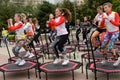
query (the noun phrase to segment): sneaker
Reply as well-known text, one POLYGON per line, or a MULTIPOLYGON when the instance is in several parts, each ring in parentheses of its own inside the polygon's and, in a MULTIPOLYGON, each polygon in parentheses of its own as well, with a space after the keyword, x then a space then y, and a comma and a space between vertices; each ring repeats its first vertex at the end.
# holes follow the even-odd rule
POLYGON ((26 61, 25 60, 21 60, 19 64, 18 65, 18 66, 22 66, 25 65, 26 61))
POLYGON ((115 67, 119 65, 120 64, 120 60, 118 60, 114 62, 113 66, 115 67))
POLYGON ((28 58, 30 58, 34 57, 34 54, 32 53, 30 53, 28 58))
POLYGON ((62 64, 63 66, 68 64, 69 62, 69 60, 68 59, 64 59, 63 63, 62 64))
POLYGON ((83 42, 86 43, 86 39, 84 39, 83 42))
POLYGON ((24 57, 27 58, 25 57, 29 57, 30 53, 31 52, 27 51, 24 57))
POLYGON ((57 59, 59 58, 55 59, 55 62, 54 60, 53 64, 57 64, 61 62, 61 59, 57 59))
POLYGON ((20 57, 19 59, 17 59, 15 63, 16 65, 20 63, 21 61, 20 57))
POLYGON ((105 65, 107 62, 107 60, 103 60, 102 59, 101 64, 105 65))

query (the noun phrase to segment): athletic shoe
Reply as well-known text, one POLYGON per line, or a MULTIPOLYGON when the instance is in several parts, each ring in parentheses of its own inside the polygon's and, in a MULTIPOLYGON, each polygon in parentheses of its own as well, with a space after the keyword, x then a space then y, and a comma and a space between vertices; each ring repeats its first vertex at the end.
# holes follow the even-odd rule
POLYGON ((18 66, 22 66, 25 65, 26 61, 25 60, 21 60, 19 64, 18 65, 18 66))
POLYGON ((102 60, 101 63, 103 65, 105 65, 107 62, 107 60, 102 60))
POLYGON ((118 60, 114 62, 113 66, 115 67, 119 65, 120 64, 120 60, 118 60))
POLYGON ((30 58, 34 57, 34 54, 32 53, 30 53, 28 58, 30 58))
POLYGON ((86 43, 86 39, 84 39, 83 42, 86 43))
POLYGON ((54 62, 53 63, 53 64, 57 64, 61 62, 61 59, 56 58, 54 62))
POLYGON ((63 67, 64 65, 68 65, 69 61, 68 59, 64 59, 63 64, 62 62, 63 67))
POLYGON ((17 65, 22 61, 20 60, 22 59, 18 58, 15 63, 17 65))
POLYGON ((30 53, 31 52, 27 51, 24 57, 27 58, 25 57, 29 57, 30 53))

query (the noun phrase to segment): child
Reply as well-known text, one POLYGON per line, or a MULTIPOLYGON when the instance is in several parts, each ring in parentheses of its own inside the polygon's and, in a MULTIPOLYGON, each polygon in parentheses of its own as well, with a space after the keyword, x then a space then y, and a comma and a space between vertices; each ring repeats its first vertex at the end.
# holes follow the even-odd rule
POLYGON ((19 55, 19 51, 22 47, 25 39, 24 29, 23 28, 23 24, 21 20, 21 15, 19 14, 15 14, 14 19, 16 23, 13 25, 13 20, 11 19, 8 20, 8 30, 11 31, 15 31, 16 33, 16 44, 13 48, 12 50, 15 56, 18 57, 20 57, 16 60, 15 64, 19 66, 21 66, 25 64, 27 62, 21 57, 23 56, 19 55))
POLYGON ((57 64, 61 62, 61 60, 59 56, 59 52, 62 53, 62 54, 64 58, 62 65, 66 65, 70 62, 69 61, 67 57, 65 52, 64 45, 67 41, 68 37, 68 33, 66 28, 65 25, 66 20, 70 21, 71 19, 71 14, 69 10, 64 8, 58 8, 55 10, 56 18, 51 21, 46 22, 48 23, 48 26, 57 31, 57 36, 55 40, 54 39, 55 44, 53 45, 54 53, 56 54, 56 58, 54 62, 53 63, 53 64, 57 64))
POLYGON ((100 34, 107 31, 106 30, 106 29, 104 25, 102 26, 100 26, 101 20, 102 22, 102 17, 103 17, 105 13, 104 14, 102 6, 98 6, 100 7, 97 7, 97 11, 98 13, 94 19, 94 24, 95 24, 98 26, 96 30, 92 35, 92 38, 91 36, 93 43, 94 48, 95 46, 94 51, 98 48, 98 46, 96 40, 96 39, 99 35, 100 34), (97 23, 98 24, 96 24, 96 23, 97 23))
MULTIPOLYGON (((105 64, 106 63, 107 57, 107 49, 111 51, 112 51, 114 60, 117 60, 117 56, 115 46, 115 42, 117 39, 119 35, 119 20, 120 22, 119 18, 119 14, 116 12, 112 11, 112 4, 108 2, 109 3, 105 3, 104 6, 105 16, 103 16, 103 19, 100 25, 102 26, 106 25, 107 29, 106 27, 107 31, 106 34, 102 43, 102 47, 104 50, 104 54, 105 60, 104 60, 100 63, 105 64)), ((112 65, 115 66, 119 65, 120 61, 119 60, 117 61, 112 65)))

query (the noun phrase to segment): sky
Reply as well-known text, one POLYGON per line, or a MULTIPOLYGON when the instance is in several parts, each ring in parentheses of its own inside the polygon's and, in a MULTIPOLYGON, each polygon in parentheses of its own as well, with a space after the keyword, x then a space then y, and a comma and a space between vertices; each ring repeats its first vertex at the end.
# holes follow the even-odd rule
POLYGON ((45 0, 48 1, 51 3, 54 3, 54 0, 45 0))
MULTIPOLYGON (((48 1, 51 3, 54 3, 55 0, 45 0, 48 1)), ((69 0, 72 1, 74 0, 69 0)), ((60 1, 61 0, 59 0, 59 1, 60 1)))

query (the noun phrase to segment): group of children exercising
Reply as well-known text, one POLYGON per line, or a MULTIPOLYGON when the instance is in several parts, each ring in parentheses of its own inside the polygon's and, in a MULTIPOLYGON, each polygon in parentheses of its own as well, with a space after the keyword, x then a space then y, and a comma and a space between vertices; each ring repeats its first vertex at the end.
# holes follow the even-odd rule
MULTIPOLYGON (((113 58, 115 61, 113 65, 114 66, 118 66, 120 62, 117 57, 117 54, 115 46, 115 42, 119 36, 119 32, 120 18, 118 13, 113 11, 112 10, 112 4, 108 2, 104 4, 101 6, 97 7, 97 11, 98 13, 95 17, 93 23, 98 26, 96 30, 94 32, 91 37, 92 42, 95 50, 99 48, 99 46, 97 43, 96 38, 100 35, 104 33, 106 34, 103 36, 102 37, 101 47, 103 50, 103 54, 105 59, 101 61, 102 64, 106 64, 107 60, 107 52, 110 51, 113 53, 113 58), (104 12, 103 10, 104 8, 104 12)), ((66 51, 65 47, 64 46, 66 43, 68 39, 69 42, 67 43, 71 44, 68 38, 69 36, 69 29, 66 28, 66 25, 71 22, 71 17, 72 17, 71 13, 68 9, 64 8, 56 8, 55 13, 55 18, 52 13, 51 15, 50 13, 49 19, 46 23, 49 28, 51 28, 51 33, 50 31, 49 39, 51 43, 50 47, 52 48, 56 56, 56 58, 53 63, 54 64, 62 63, 60 64, 65 65, 66 65, 69 63, 69 59, 68 59, 65 51, 66 51), (63 59, 62 61, 59 55, 61 53, 62 53, 63 59), (56 36, 56 37, 54 36, 55 34, 56 36)), ((24 15, 21 16, 20 14, 15 14, 14 20, 17 22, 14 25, 12 19, 9 19, 8 22, 8 29, 11 31, 15 31, 16 33, 16 44, 14 48, 13 46, 13 51, 14 55, 18 57, 18 58, 15 63, 16 64, 20 66, 25 64, 27 62, 22 58, 25 57, 31 58, 35 55, 31 52, 32 45, 33 47, 33 42, 31 42, 34 36, 34 31, 31 24, 30 23, 28 18, 24 15), (22 47, 26 50, 26 54, 23 56, 20 55, 19 52, 22 47), (24 30, 26 32, 26 36, 24 32, 24 30)), ((90 22, 86 19, 88 18, 84 17, 84 23, 81 25, 79 20, 77 20, 77 26, 78 26, 76 30, 76 37, 79 45, 79 37, 80 29, 82 26, 83 30, 83 39, 85 43, 86 41, 86 35, 85 35, 88 30, 89 28, 90 30, 90 22)), ((90 32, 89 30, 88 34, 90 32)))

